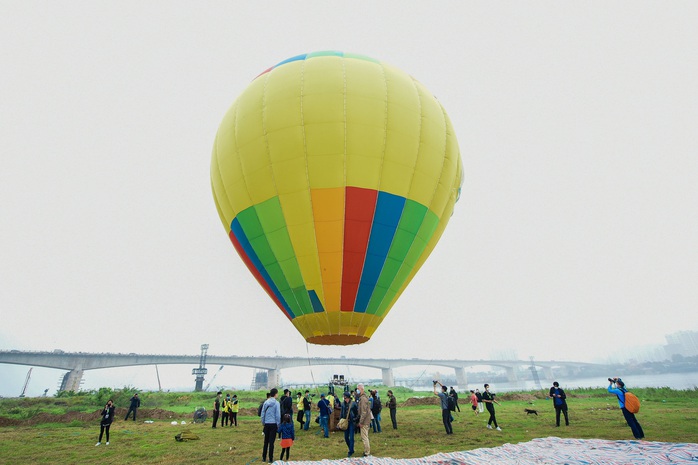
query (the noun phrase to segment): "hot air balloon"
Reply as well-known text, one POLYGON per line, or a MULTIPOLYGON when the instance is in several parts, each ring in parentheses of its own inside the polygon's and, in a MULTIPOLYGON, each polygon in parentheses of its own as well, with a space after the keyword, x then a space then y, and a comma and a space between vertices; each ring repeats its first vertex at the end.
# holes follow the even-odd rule
POLYGON ((435 246, 445 228, 459 196, 463 170, 458 145, 451 122, 439 101, 420 83, 398 68, 365 56, 326 50, 292 57, 259 74, 229 108, 218 129, 212 153, 211 182, 217 210, 231 241, 243 261, 276 305, 309 343, 342 345, 357 344, 368 341, 435 246))

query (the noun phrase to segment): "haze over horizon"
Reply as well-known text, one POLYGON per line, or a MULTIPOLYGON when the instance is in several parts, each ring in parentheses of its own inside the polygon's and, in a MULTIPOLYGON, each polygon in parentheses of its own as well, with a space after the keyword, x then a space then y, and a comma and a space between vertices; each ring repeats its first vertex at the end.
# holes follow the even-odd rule
MULTIPOLYGON (((209 342, 211 354, 337 356, 443 357, 485 359, 512 350, 522 358, 598 361, 666 343, 665 335, 683 330, 698 331, 698 138, 697 41, 698 3, 690 2, 491 3, 447 1, 428 6, 419 1, 343 2, 330 9, 326 3, 310 0, 302 10, 286 2, 208 2, 193 8, 189 2, 3 2, 0 41, 10 45, 0 56, 0 132, 2 168, 0 172, 0 349, 139 353, 198 354, 200 344, 209 342), (453 123, 464 164, 462 195, 441 241, 368 343, 349 347, 308 345, 258 285, 235 252, 216 213, 210 186, 210 156, 218 124, 233 101, 259 73, 288 57, 319 50, 339 50, 367 55, 405 70, 438 97, 453 123)), ((0 395, 17 395, 29 368, 0 364, 0 395)), ((121 377, 124 385, 153 377, 153 368, 103 374, 103 381, 121 377)), ((35 371, 34 396, 60 373, 35 371)), ((161 376, 180 376, 161 367, 161 376)))

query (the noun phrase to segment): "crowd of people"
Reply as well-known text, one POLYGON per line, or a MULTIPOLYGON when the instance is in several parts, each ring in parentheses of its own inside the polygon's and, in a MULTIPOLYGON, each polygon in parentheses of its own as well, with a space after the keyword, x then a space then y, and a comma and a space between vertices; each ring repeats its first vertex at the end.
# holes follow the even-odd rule
MULTIPOLYGON (((281 448, 280 460, 289 460, 291 448, 295 440, 294 411, 299 430, 308 431, 311 425, 312 412, 317 411, 315 422, 320 426, 317 433, 328 439, 331 433, 342 431, 347 448, 347 458, 355 455, 355 434, 359 435, 362 445, 364 457, 372 454, 369 433, 378 434, 382 432, 382 415, 383 403, 377 390, 366 390, 363 384, 358 384, 355 391, 346 386, 340 397, 335 394, 334 387, 330 385, 328 391, 319 393, 319 400, 314 401, 315 394, 307 390, 294 394, 286 388, 280 398, 278 389, 273 388, 266 395, 266 400, 260 403, 257 413, 262 423, 263 444, 262 461, 272 463, 274 459, 274 446, 278 435, 281 448)), ((635 438, 644 439, 644 433, 635 415, 639 406, 630 405, 638 399, 628 392, 623 381, 618 377, 609 379, 608 393, 616 395, 622 413, 635 438)), ((217 428, 219 420, 221 427, 237 427, 240 403, 236 394, 223 394, 220 390, 214 398, 212 416, 212 428, 217 428)), ((433 392, 439 399, 442 421, 447 435, 453 434, 454 412, 460 412, 458 391, 434 379, 433 392)), ((486 382, 481 393, 479 389, 470 390, 468 398, 473 414, 477 416, 486 410, 489 415, 486 425, 488 429, 502 430, 497 421, 495 407, 500 404, 486 382)), ((548 395, 554 405, 556 427, 559 427, 563 416, 566 427, 570 425, 566 393, 555 380, 550 388, 548 395)), ((113 401, 109 400, 102 411, 100 418, 100 432, 97 446, 101 445, 104 436, 109 446, 111 425, 113 421, 115 409, 113 401)), ((388 390, 386 406, 389 412, 392 428, 397 429, 397 401, 392 390, 388 390)), ((132 415, 134 422, 141 403, 137 393, 131 398, 126 420, 132 415)))

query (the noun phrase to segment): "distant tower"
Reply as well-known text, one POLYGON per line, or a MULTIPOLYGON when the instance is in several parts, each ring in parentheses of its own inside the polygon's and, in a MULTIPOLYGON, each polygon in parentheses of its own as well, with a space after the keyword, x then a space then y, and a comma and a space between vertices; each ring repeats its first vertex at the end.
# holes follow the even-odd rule
POLYGON ((530 355, 531 366, 528 368, 531 370, 533 379, 536 385, 539 390, 542 389, 542 388, 538 374, 537 369, 534 362, 534 357, 530 355))
POLYGON ((192 375, 196 375, 195 382, 195 391, 198 392, 203 391, 203 387, 204 377, 207 373, 207 368, 205 368, 206 362, 207 351, 210 345, 207 344, 201 344, 201 353, 199 367, 192 369, 192 375))

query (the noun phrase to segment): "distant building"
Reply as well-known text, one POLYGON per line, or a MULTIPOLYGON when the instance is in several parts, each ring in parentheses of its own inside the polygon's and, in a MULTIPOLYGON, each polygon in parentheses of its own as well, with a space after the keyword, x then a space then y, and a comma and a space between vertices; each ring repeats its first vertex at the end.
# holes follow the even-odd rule
POLYGON ((665 350, 668 356, 680 355, 686 357, 698 356, 698 332, 694 331, 680 331, 665 336, 668 344, 665 346, 665 350))

